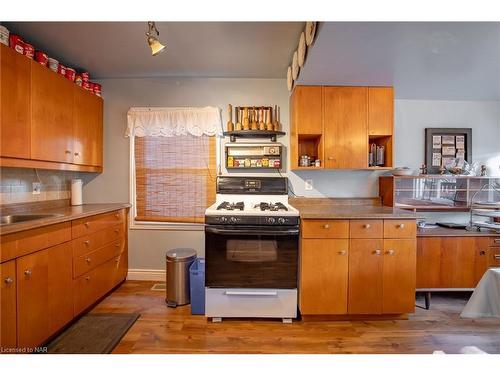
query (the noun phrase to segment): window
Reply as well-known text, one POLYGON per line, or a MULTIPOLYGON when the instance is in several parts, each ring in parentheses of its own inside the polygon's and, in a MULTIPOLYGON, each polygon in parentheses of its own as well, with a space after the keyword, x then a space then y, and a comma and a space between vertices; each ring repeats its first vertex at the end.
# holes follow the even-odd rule
POLYGON ((135 221, 146 222, 203 223, 205 209, 215 202, 216 170, 216 137, 207 135, 195 136, 189 134, 170 137, 159 137, 149 136, 132 138, 134 155, 135 221))

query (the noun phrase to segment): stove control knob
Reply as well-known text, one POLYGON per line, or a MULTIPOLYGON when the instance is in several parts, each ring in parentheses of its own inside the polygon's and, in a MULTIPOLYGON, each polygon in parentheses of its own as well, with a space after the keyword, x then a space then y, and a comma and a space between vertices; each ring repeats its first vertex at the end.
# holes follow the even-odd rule
POLYGON ((229 220, 231 224, 235 224, 237 222, 237 218, 235 217, 231 217, 229 220))
POLYGON ((223 217, 225 216, 221 217, 220 217, 219 221, 222 223, 227 223, 228 220, 227 217, 223 217))
POLYGON ((278 224, 282 224, 281 225, 285 224, 285 219, 281 217, 279 218, 278 219, 278 224))
POLYGON ((271 217, 270 216, 267 220, 269 224, 274 224, 276 220, 274 219, 276 218, 271 217))

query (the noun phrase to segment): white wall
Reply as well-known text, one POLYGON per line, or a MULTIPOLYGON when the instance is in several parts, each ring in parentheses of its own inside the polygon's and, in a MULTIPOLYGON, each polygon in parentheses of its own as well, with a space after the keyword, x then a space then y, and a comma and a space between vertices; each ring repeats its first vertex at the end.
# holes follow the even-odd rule
MULTIPOLYGON (((105 132, 104 173, 97 175, 88 174, 84 194, 84 202, 129 202, 129 140, 124 137, 127 110, 133 106, 216 106, 223 109, 223 120, 224 128, 227 121, 226 106, 230 103, 234 105, 280 105, 283 127, 288 134, 288 95, 284 80, 268 79, 169 78, 152 79, 111 79, 102 81, 105 103, 105 132)), ((429 127, 471 127, 473 131, 473 160, 488 164, 490 174, 500 176, 500 102, 395 100, 395 165, 418 168, 424 159, 424 128, 429 127)), ((288 173, 295 194, 307 196, 358 197, 372 197, 378 195, 378 175, 383 172, 361 171, 301 171, 288 173), (313 179, 314 191, 304 191, 304 179, 313 179)), ((174 247, 194 247, 201 255, 205 254, 203 232, 182 231, 130 230, 130 269, 164 269, 164 251, 174 247)), ((288 146, 288 135, 278 140, 288 146)))

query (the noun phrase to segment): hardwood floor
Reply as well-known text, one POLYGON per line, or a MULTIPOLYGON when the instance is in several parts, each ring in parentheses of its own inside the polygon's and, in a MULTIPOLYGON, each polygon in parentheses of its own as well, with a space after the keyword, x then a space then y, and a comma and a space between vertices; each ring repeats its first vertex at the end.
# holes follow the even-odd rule
MULTIPOLYGON (((174 309, 166 307, 164 291, 150 291, 153 282, 128 281, 94 308, 92 312, 136 312, 142 315, 115 349, 113 353, 410 353, 431 353, 435 350, 442 350, 448 353, 458 353, 463 346, 474 345, 489 353, 500 353, 500 319, 460 319, 459 314, 468 299, 468 294, 433 295, 431 311, 416 307, 416 313, 411 315, 408 320, 366 321, 295 322, 291 324, 282 324, 280 320, 225 320, 221 323, 212 323, 203 316, 191 316, 189 305, 174 309)), ((419 298, 416 304, 424 306, 423 298, 419 298)))

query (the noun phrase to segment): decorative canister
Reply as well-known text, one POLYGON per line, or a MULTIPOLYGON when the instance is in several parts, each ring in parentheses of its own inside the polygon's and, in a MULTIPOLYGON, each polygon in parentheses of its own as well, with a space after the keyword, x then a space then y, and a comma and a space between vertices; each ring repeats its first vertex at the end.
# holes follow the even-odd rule
POLYGON ((34 58, 35 51, 34 46, 28 43, 24 43, 24 49, 23 54, 29 58, 32 59, 34 58))
POLYGON ((94 83, 94 87, 93 91, 95 95, 100 96, 101 96, 101 92, 102 88, 100 84, 96 83, 94 83))
POLYGON ((89 82, 89 92, 90 90, 93 94, 94 92, 95 84, 93 82, 89 82))
POLYGON ((64 65, 60 64, 59 64, 57 72, 62 75, 65 76, 66 74, 66 67, 64 65))
POLYGON ((75 84, 81 87, 83 82, 82 79, 81 75, 77 74, 76 73, 75 80, 75 84))
POLYGON ((5 44, 3 45, 9 46, 9 35, 10 33, 8 29, 4 26, 0 25, 0 43, 5 44))
POLYGON ((82 78, 83 82, 89 82, 90 79, 89 74, 88 72, 81 72, 80 74, 82 78))
POLYGON ((9 44, 11 48, 13 48, 17 52, 21 54, 25 53, 24 52, 24 43, 21 37, 15 34, 10 34, 9 39, 9 44))
POLYGON ((83 81, 82 83, 82 87, 87 90, 90 90, 90 83, 87 81, 83 81))
POLYGON ((76 71, 74 69, 70 68, 66 68, 65 77, 71 81, 74 82, 76 74, 76 71))
POLYGON ((47 66, 48 62, 48 58, 47 54, 41 51, 36 51, 35 54, 35 60, 44 66, 47 66))
POLYGON ((59 65, 59 61, 55 59, 49 57, 48 60, 48 65, 51 70, 55 72, 58 72, 59 65))

